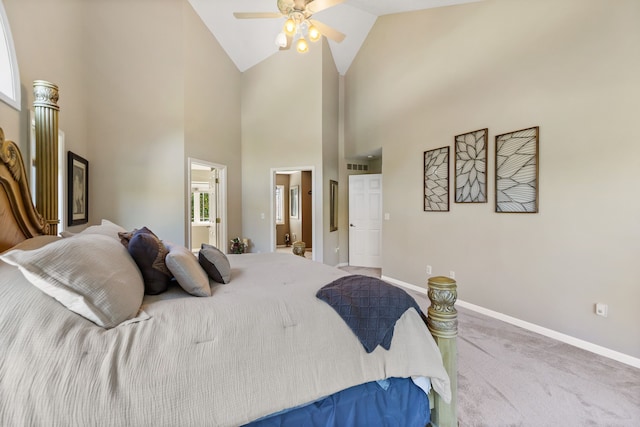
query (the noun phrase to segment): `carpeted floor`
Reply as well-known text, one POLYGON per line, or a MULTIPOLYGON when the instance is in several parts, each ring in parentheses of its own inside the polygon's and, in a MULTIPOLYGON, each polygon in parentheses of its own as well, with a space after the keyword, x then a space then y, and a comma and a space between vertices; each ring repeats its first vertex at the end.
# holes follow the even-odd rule
MULTIPOLYGON (((587 426, 610 427, 640 427, 640 370, 612 360, 469 310, 458 308, 459 316, 458 359, 459 407, 459 425, 463 427, 542 426, 583 427, 587 426)), ((428 298, 424 295, 415 295, 420 305, 428 307, 428 298)))
MULTIPOLYGON (((608 427, 640 427, 640 370, 632 367, 469 310, 458 308, 459 315, 458 360, 458 397, 459 427, 583 427, 587 426, 608 427)), ((411 292, 425 312, 429 305, 427 295, 411 292)), ((352 271, 364 275, 366 271, 352 271)))

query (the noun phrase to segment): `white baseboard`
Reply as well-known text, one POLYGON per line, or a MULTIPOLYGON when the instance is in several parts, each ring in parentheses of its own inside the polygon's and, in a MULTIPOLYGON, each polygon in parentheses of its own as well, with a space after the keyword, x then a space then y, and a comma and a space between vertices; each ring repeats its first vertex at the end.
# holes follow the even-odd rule
POLYGON ((349 266, 349 264, 347 263, 339 263, 334 267, 339 268, 349 266))
MULTIPOLYGON (((570 336, 508 315, 498 312, 470 303, 461 300, 457 300, 456 305, 470 310, 505 322, 539 334, 591 352, 640 369, 640 359, 635 357, 570 336)), ((391 278, 383 275, 382 279, 391 283, 425 294, 427 294, 427 288, 414 285, 391 278)))

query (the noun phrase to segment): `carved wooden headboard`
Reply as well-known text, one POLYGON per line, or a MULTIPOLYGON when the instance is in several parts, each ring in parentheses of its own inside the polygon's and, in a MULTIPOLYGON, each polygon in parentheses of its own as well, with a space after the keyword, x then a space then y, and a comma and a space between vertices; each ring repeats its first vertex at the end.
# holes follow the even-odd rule
POLYGON ((37 80, 33 82, 34 92, 35 134, 35 155, 36 173, 35 182, 37 211, 32 200, 23 159, 18 147, 14 142, 5 140, 4 133, 0 127, 0 253, 25 239, 45 234, 57 235, 58 193, 58 86, 43 80, 37 80))
POLYGON ((49 226, 35 208, 32 201, 22 156, 18 147, 14 142, 5 140, 4 133, 0 127, 0 252, 5 250, 28 238, 49 233, 49 226))

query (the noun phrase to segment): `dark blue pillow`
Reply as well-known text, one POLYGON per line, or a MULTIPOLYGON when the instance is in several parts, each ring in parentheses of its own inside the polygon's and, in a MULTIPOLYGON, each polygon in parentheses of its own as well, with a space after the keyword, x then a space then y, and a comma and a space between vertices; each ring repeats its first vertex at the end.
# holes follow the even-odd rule
POLYGON ((129 253, 134 260, 140 271, 144 280, 146 294, 154 295, 166 291, 170 283, 172 276, 165 264, 165 259, 168 251, 162 242, 158 237, 145 227, 134 232, 128 243, 128 249, 129 253))

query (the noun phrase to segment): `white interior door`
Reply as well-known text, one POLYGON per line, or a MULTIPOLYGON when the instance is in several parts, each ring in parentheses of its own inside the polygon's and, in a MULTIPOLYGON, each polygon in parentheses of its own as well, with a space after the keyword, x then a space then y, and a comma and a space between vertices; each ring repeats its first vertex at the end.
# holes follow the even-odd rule
POLYGON ((369 174, 365 175, 349 175, 349 265, 376 268, 381 268, 382 264, 381 256, 382 242, 382 174, 369 174))

